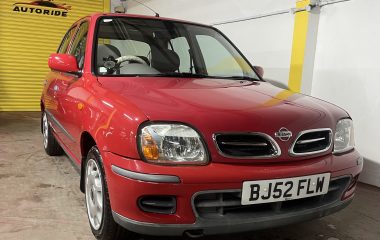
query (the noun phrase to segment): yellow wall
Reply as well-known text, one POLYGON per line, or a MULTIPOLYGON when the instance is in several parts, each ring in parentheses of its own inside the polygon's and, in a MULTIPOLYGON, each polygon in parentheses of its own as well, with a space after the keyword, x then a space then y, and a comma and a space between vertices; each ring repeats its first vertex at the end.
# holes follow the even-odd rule
POLYGON ((47 60, 49 55, 56 51, 62 38, 72 23, 84 16, 96 12, 110 12, 110 0, 54 0, 53 2, 59 4, 65 3, 72 7, 67 12, 67 17, 58 16, 44 15, 44 10, 60 10, 47 7, 41 7, 26 5, 17 5, 21 11, 21 7, 33 7, 43 9, 41 14, 26 12, 18 12, 14 10, 16 2, 23 2, 28 3, 36 0, 0 0, 0 111, 39 111, 39 100, 44 79, 48 71, 47 60))

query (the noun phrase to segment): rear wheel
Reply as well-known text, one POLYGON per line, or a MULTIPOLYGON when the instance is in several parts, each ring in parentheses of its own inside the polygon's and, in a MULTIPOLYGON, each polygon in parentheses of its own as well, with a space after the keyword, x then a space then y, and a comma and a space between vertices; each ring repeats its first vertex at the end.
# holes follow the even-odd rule
POLYGON ((41 124, 43 139, 43 144, 45 152, 50 156, 58 156, 63 154, 63 150, 55 138, 52 132, 52 130, 49 124, 46 112, 43 112, 41 120, 41 124))
POLYGON ((100 240, 127 239, 132 233, 124 229, 115 222, 113 218, 109 199, 108 190, 106 183, 103 165, 101 156, 97 147, 95 146, 90 149, 85 164, 85 200, 87 209, 87 213, 91 229, 95 237, 100 240))

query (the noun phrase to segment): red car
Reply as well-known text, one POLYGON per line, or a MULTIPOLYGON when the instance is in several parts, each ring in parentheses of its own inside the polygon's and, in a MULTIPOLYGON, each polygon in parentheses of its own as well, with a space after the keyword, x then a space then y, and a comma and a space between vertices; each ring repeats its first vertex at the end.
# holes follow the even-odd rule
POLYGON ((116 14, 98 14, 80 19, 69 29, 57 51, 49 57, 50 71, 47 76, 41 100, 43 144, 48 155, 67 154, 77 165, 81 174, 80 188, 85 194, 88 217, 92 231, 98 239, 112 239, 121 234, 138 233, 155 235, 199 237, 205 235, 249 231, 300 222, 321 217, 343 209, 352 201, 358 176, 362 169, 362 158, 354 147, 354 134, 352 120, 347 112, 327 102, 308 96, 275 87, 263 80, 261 68, 252 66, 239 50, 218 30, 209 26, 166 18, 116 14))

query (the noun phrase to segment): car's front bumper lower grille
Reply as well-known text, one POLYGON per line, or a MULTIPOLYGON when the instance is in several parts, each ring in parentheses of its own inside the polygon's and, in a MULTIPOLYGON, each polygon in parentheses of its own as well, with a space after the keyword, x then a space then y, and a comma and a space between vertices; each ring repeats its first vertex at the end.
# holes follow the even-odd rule
POLYGON ((241 190, 212 191, 196 193, 193 199, 193 206, 197 217, 204 219, 236 219, 262 217, 285 214, 310 209, 321 207, 335 202, 340 200, 344 191, 350 183, 351 177, 346 177, 335 179, 330 182, 329 190, 327 194, 318 196, 301 199, 280 202, 251 205, 241 205, 241 190))

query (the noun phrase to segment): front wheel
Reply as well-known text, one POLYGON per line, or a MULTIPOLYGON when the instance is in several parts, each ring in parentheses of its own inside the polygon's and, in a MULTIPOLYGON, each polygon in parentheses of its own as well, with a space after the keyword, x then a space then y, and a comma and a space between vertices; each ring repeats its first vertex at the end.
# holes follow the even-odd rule
POLYGON ((104 240, 125 239, 132 234, 124 229, 115 222, 113 218, 109 198, 101 156, 97 147, 95 146, 91 148, 88 154, 85 165, 85 199, 87 210, 87 214, 92 232, 97 239, 104 240))

